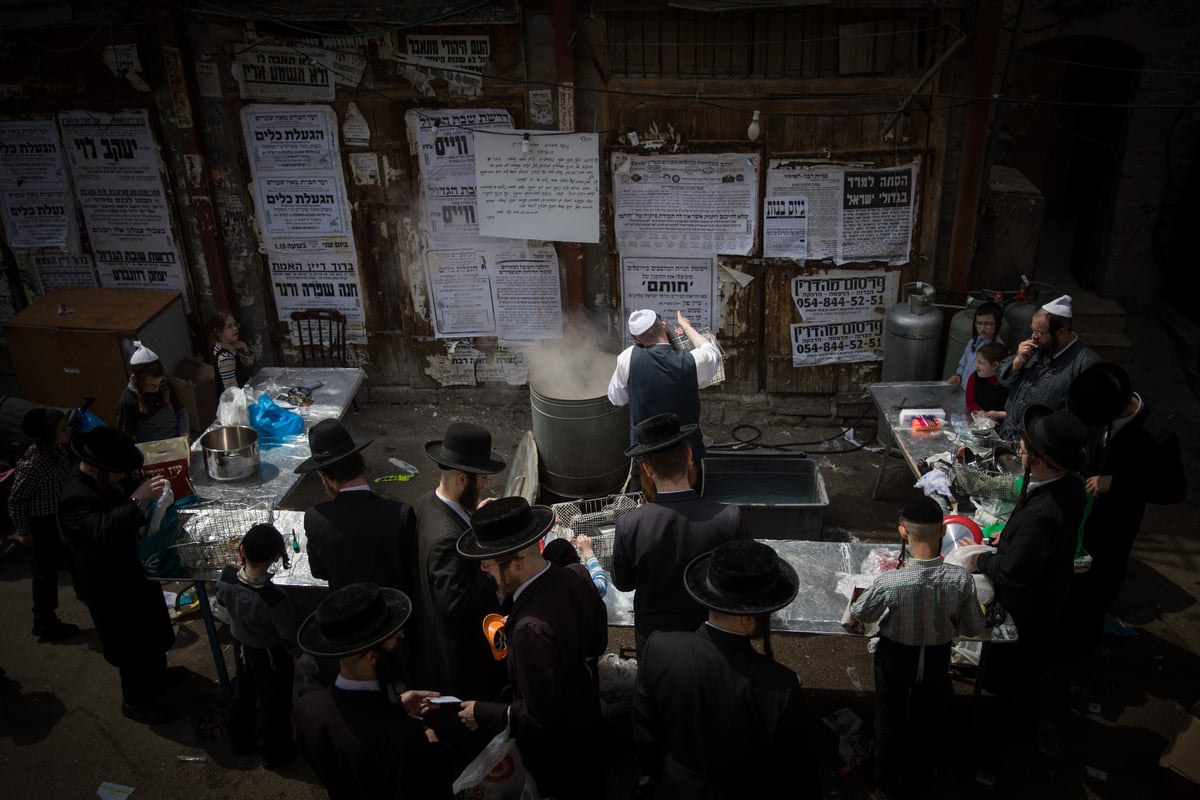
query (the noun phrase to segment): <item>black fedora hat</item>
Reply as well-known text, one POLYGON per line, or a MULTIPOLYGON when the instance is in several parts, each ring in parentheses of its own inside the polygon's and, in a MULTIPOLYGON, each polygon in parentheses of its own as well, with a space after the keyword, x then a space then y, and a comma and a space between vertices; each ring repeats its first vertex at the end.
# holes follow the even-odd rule
POLYGON ((329 594, 316 610, 301 625, 297 634, 297 641, 301 649, 310 654, 323 657, 340 658, 363 652, 393 637, 403 626, 411 614, 411 601, 402 591, 361 582, 348 585, 329 594))
POLYGON ((554 513, 548 506, 538 505, 530 506, 523 497, 505 497, 481 507, 471 516, 472 526, 457 539, 457 551, 465 558, 476 560, 492 559, 515 553, 539 540, 553 525, 554 513))
POLYGON ((491 435, 485 428, 469 423, 453 423, 447 429, 443 439, 430 441, 425 444, 426 453, 434 461, 443 467, 479 474, 495 474, 505 469, 506 463, 503 457, 492 451, 491 435))
POLYGON ((308 439, 311 456, 294 469, 295 473, 306 473, 329 466, 366 447, 373 441, 373 437, 360 440, 353 438, 348 430, 340 421, 331 418, 323 420, 308 431, 308 439))
POLYGON ((799 581, 796 571, 769 546, 753 540, 735 540, 721 545, 714 550, 696 558, 686 567, 684 579, 687 592, 705 608, 728 614, 749 615, 768 613, 789 605, 798 593, 799 581))
POLYGON ((144 462, 144 455, 136 446, 131 436, 117 429, 105 426, 101 426, 75 436, 71 441, 70 447, 75 456, 84 463, 105 471, 123 473, 132 472, 140 468, 144 462))
POLYGON ((677 415, 669 412, 650 417, 638 423, 634 430, 637 443, 623 451, 626 457, 636 457, 669 449, 686 439, 697 430, 698 424, 680 425, 677 415))
POLYGON ((1067 408, 1088 426, 1104 425, 1116 419, 1129 403, 1133 391, 1131 379, 1125 369, 1114 363, 1100 363, 1092 366, 1080 373, 1072 382, 1068 391, 1067 408))
POLYGON ((1026 410, 1023 417, 1023 425, 1025 436, 1035 453, 1055 468, 1068 472, 1076 472, 1084 466, 1086 460, 1085 447, 1088 433, 1082 421, 1074 414, 1066 410, 1054 411, 1045 406, 1034 404, 1026 410))

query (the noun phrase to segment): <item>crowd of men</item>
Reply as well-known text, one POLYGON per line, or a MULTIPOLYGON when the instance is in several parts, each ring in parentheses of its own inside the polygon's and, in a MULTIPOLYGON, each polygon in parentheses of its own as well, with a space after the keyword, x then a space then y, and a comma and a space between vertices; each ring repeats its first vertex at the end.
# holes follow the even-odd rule
MULTIPOLYGON (((332 589, 313 615, 296 627, 269 567, 288 553, 279 531, 258 525, 242 541, 239 564, 224 571, 217 592, 232 616, 239 701, 233 745, 275 766, 299 755, 313 768, 332 798, 450 797, 452 778, 506 730, 544 798, 606 797, 605 769, 579 760, 581 745, 602 760, 605 739, 594 664, 608 645, 607 609, 584 565, 559 566, 545 559, 540 545, 555 523, 552 509, 514 497, 484 500, 488 479, 506 468, 486 428, 455 422, 424 450, 440 470, 438 486, 411 506, 373 493, 361 451, 369 445, 333 419, 309 430, 310 457, 296 471, 317 473, 329 499, 306 512, 305 529, 311 571, 332 589), (289 701, 295 655, 331 672, 325 687, 289 701)), ((640 310, 629 318, 635 345, 614 374, 609 397, 636 407, 628 451, 652 500, 619 519, 613 545, 612 582, 620 590, 635 590, 634 621, 638 668, 632 723, 642 774, 634 792, 659 798, 816 797, 820 794, 798 677, 772 657, 769 617, 803 590, 793 569, 769 547, 751 539, 737 507, 710 502, 697 493, 698 385, 714 366, 711 345, 678 316, 696 355, 669 355, 663 319, 640 310), (670 391, 662 392, 662 375, 673 376, 670 391)), ((1022 634, 1012 653, 1013 697, 1036 714, 1037 675, 1067 602, 1088 610, 1083 644, 1094 647, 1121 580, 1146 502, 1178 502, 1185 489, 1177 441, 1134 391, 1124 369, 1097 361, 1071 333, 1069 299, 1034 316, 1034 335, 1000 371, 1014 387, 1012 414, 1025 472, 1023 494, 996 550, 977 559, 1022 634), (1080 522, 1095 566, 1083 580, 1072 579, 1072 564, 1080 522)), ((99 427, 70 441, 77 464, 66 476, 56 514, 106 657, 120 671, 124 716, 151 725, 172 716, 159 699, 174 678, 164 656, 173 638, 158 586, 144 579, 136 538, 163 479, 134 480, 143 458, 128 435, 99 427)), ((932 568, 941 519, 918 507, 900 529, 923 543, 918 566, 932 568)), ((890 625, 891 663, 907 663, 910 646, 923 658, 928 641, 906 641, 902 626, 890 625)), ((859 612, 879 616, 887 603, 880 599, 859 612)), ((888 741, 906 738, 893 721, 888 741)), ((961 633, 977 632, 972 613, 961 633)), ((955 636, 958 613, 942 633, 955 636)), ((892 686, 914 683, 892 676, 892 686)))

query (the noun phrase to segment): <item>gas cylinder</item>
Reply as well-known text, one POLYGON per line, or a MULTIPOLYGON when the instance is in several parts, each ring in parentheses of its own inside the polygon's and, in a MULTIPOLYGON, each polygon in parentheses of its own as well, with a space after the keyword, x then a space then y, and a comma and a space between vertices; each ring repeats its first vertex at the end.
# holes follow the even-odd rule
POLYGON ((889 308, 886 316, 883 349, 882 380, 886 382, 903 381, 934 381, 939 379, 943 314, 933 303, 935 289, 931 284, 914 282, 902 286, 902 300, 889 308))
MULTIPOLYGON (((954 375, 959 361, 967 344, 974 333, 973 327, 976 308, 983 302, 972 298, 968 302, 968 306, 954 315, 951 320, 948 333, 948 339, 941 377, 946 378, 954 375)), ((1006 317, 1001 320, 999 335, 1001 339, 1012 348, 1009 336, 1010 328, 1006 317)))
POLYGON ((1032 300, 1019 300, 1009 304, 1004 310, 1004 320, 1009 330, 1012 334, 1012 340, 1005 336, 1005 340, 1009 345, 1010 349, 1015 352, 1019 343, 1030 338, 1032 318, 1041 306, 1040 302, 1032 300))

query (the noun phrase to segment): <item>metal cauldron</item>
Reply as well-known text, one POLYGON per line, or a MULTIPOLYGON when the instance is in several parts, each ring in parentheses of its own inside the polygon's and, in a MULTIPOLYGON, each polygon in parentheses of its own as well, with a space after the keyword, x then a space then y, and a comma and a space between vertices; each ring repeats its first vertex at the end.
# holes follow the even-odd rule
POLYGON ((222 427, 213 430, 203 436, 200 441, 202 447, 206 469, 210 478, 220 481, 229 481, 242 479, 256 474, 260 467, 260 459, 257 430, 247 427, 222 427))

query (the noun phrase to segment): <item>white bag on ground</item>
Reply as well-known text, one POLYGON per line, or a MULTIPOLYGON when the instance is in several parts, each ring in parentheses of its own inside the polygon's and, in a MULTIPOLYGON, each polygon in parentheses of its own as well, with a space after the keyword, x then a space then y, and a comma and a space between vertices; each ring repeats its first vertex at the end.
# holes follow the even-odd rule
POLYGON ((516 743, 507 727, 493 738, 483 750, 463 771, 453 783, 452 790, 456 798, 469 798, 473 800, 539 800, 540 796, 534 780, 525 768, 516 743))

